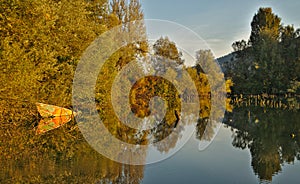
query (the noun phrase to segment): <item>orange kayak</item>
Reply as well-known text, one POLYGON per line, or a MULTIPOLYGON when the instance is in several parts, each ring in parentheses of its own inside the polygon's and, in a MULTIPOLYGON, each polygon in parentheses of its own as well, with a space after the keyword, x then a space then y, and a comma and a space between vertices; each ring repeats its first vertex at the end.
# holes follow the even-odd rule
POLYGON ((67 123, 72 120, 72 119, 75 115, 75 113, 71 110, 64 108, 52 105, 45 104, 41 103, 36 103, 37 109, 42 118, 39 123, 36 132, 36 134, 42 134, 49 131, 57 128, 67 123))
POLYGON ((52 105, 45 104, 41 103, 36 103, 37 109, 40 115, 44 118, 54 117, 65 116, 71 116, 76 114, 71 110, 65 108, 52 105))

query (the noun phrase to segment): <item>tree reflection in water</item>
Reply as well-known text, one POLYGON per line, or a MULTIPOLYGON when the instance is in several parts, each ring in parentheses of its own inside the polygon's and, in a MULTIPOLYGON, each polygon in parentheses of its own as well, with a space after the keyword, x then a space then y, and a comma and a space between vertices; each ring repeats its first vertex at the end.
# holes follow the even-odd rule
POLYGON ((29 123, 25 126, 21 124, 5 129, 0 129, 1 140, 0 149, 1 155, 0 160, 1 164, 0 177, 0 183, 97 183, 139 183, 143 177, 144 166, 134 166, 119 164, 102 156, 91 148, 86 142, 80 133, 74 122, 72 122, 60 128, 39 136, 36 136, 33 128, 29 123))
MULTIPOLYGON (((296 160, 300 160, 300 118, 299 109, 294 108, 285 108, 285 110, 277 108, 263 107, 251 105, 235 107, 232 113, 228 113, 224 123, 232 127, 233 137, 232 146, 243 149, 249 149, 251 153, 252 159, 251 164, 254 171, 258 176, 262 180, 272 181, 272 177, 282 171, 282 165, 286 163, 293 164, 296 160)), ((292 107, 296 107, 298 106, 292 105, 292 107)))
MULTIPOLYGON (((0 148, 1 155, 0 160, 2 167, 0 174, 0 183, 97 183, 140 183, 144 175, 144 166, 137 166, 122 164, 113 161, 102 156, 92 148, 85 140, 75 122, 73 121, 59 128, 40 135, 35 135, 35 128, 38 120, 34 117, 30 118, 22 116, 11 116, 11 114, 25 114, 31 111, 35 114, 33 105, 20 103, 11 104, 6 101, 1 101, 1 106, 5 111, 0 117, 2 122, 0 132, 1 139, 0 148), (12 106, 17 108, 8 108, 12 106)), ((128 143, 135 144, 147 145, 149 140, 155 141, 163 139, 171 139, 171 145, 158 144, 157 150, 162 153, 168 153, 170 149, 174 148, 184 129, 183 124, 189 125, 195 123, 190 120, 193 118, 183 118, 184 123, 178 123, 175 129, 173 123, 162 122, 154 129, 138 136, 137 132, 119 123, 113 112, 105 111, 105 117, 106 121, 104 121, 107 127, 114 136, 128 143)), ((138 153, 140 158, 146 159, 146 153, 138 153)), ((210 113, 203 110, 202 112, 210 113)), ((116 148, 116 152, 120 149, 116 148)))
MULTIPOLYGON (((17 115, 26 113, 30 109, 34 109, 33 105, 13 102, 1 101, 2 113, 0 117, 2 122, 0 132, 1 139, 0 148, 0 160, 2 167, 0 173, 0 183, 75 183, 140 183, 144 176, 144 166, 135 166, 117 163, 102 156, 92 149, 82 136, 74 121, 57 129, 41 135, 35 135, 35 115, 31 118, 17 115), (11 114, 16 114, 16 116, 11 116, 11 114), (17 108, 9 108, 11 106, 17 108)), ((249 149, 252 157, 251 165, 254 171, 261 180, 266 180, 271 181, 273 176, 282 171, 282 165, 286 163, 293 164, 296 160, 300 160, 300 115, 298 109, 288 108, 282 109, 247 105, 233 108, 232 113, 227 112, 224 123, 232 128, 233 136, 232 146, 243 149, 249 149)), ((166 123, 162 122, 157 128, 137 136, 139 132, 133 131, 127 127, 122 126, 118 123, 107 125, 113 135, 126 142, 136 144, 147 145, 149 140, 155 141, 165 138, 169 138, 173 140, 172 145, 160 145, 157 149, 162 153, 166 153, 175 146, 184 128, 178 124, 174 130, 174 123, 166 123)), ((186 125, 196 123, 196 138, 200 140, 210 140, 214 133, 214 128, 205 126, 209 123, 210 105, 209 100, 200 99, 201 108, 198 123, 190 122, 188 118, 184 119, 186 125), (204 137, 204 131, 207 132, 204 137)), ((117 121, 116 117, 111 114, 113 112, 106 111, 106 119, 117 121)), ((146 158, 146 153, 138 153, 145 156, 139 158, 146 158)))

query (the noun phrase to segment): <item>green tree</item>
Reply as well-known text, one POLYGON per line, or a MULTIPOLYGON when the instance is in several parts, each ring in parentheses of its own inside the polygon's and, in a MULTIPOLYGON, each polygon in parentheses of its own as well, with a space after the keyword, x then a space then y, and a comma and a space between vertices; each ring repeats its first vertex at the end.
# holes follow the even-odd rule
POLYGON ((226 75, 232 77, 235 84, 234 89, 235 93, 259 94, 264 93, 270 93, 274 94, 285 93, 288 91, 297 91, 298 87, 299 76, 297 71, 299 67, 298 60, 299 54, 299 50, 297 46, 299 38, 299 31, 295 30, 293 26, 282 26, 281 22, 281 18, 274 14, 271 8, 260 8, 256 14, 255 14, 251 23, 251 34, 247 45, 244 41, 236 42, 232 45, 236 55, 237 55, 236 60, 226 67, 226 71, 231 72, 226 75))
POLYGON ((237 52, 245 50, 248 46, 247 42, 244 40, 240 40, 242 41, 237 41, 232 44, 232 48, 234 49, 234 52, 237 52))
POLYGON ((251 33, 249 41, 250 45, 254 46, 261 41, 264 41, 264 37, 266 36, 270 38, 271 40, 278 41, 280 36, 281 20, 281 18, 280 18, 272 12, 272 8, 260 8, 256 14, 255 14, 251 23, 251 33))
MULTIPOLYGON (((295 83, 300 80, 299 77, 299 62, 297 59, 299 56, 299 49, 297 43, 297 42, 299 35, 299 29, 295 30, 293 26, 288 25, 288 26, 283 27, 281 31, 281 39, 280 48, 282 59, 283 57, 285 67, 283 68, 284 70, 285 76, 289 82, 289 87, 288 85, 288 89, 299 88, 295 86, 295 83)), ((298 89, 294 89, 295 92, 298 89)))

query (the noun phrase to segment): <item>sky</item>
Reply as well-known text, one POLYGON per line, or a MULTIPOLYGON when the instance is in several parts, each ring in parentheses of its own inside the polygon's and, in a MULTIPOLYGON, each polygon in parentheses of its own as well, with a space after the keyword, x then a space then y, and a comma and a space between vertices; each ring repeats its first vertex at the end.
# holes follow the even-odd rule
POLYGON ((293 24, 295 28, 300 28, 300 0, 140 0, 145 17, 145 19, 158 19, 171 21, 185 26, 193 31, 206 41, 209 47, 214 53, 217 58, 223 56, 233 51, 231 46, 233 42, 243 39, 248 40, 251 29, 250 24, 255 13, 258 11, 259 7, 271 7, 274 13, 281 17, 283 25, 293 24))

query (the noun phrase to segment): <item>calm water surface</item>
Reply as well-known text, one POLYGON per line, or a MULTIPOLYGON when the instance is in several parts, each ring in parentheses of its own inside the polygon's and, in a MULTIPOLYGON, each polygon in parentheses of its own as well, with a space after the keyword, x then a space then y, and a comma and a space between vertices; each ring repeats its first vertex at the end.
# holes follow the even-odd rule
MULTIPOLYGON (((5 144, 12 146, 5 149, 14 156, 4 155, 1 160, 2 164, 0 171, 0 183, 143 183, 147 184, 156 183, 251 183, 269 182, 280 183, 300 183, 300 114, 298 108, 271 108, 255 106, 236 106, 231 113, 227 112, 223 124, 214 140, 207 149, 199 152, 198 147, 199 141, 195 133, 180 151, 168 159, 157 163, 144 166, 132 166, 119 164, 103 157, 96 152, 79 136, 73 141, 67 141, 65 146, 55 142, 60 139, 67 139, 64 137, 58 138, 50 134, 45 135, 39 138, 39 144, 45 145, 45 151, 42 147, 35 151, 34 143, 28 143, 15 149, 15 145, 21 145, 23 140, 28 141, 25 136, 19 140, 18 144, 13 141, 5 144)), ((25 130, 19 134, 25 134, 25 130)), ((59 131, 55 130, 52 134, 59 131)))

